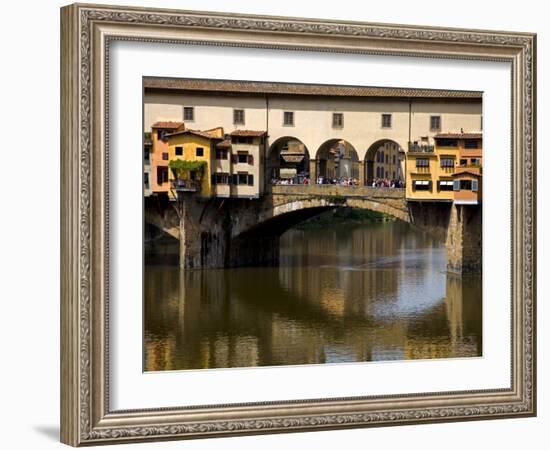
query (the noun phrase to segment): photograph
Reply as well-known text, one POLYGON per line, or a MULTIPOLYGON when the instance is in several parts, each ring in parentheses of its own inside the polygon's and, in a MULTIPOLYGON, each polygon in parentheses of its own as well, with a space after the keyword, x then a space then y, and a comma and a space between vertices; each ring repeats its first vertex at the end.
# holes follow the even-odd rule
POLYGON ((435 14, 432 21, 405 2, 406 12, 392 19, 353 4, 341 18, 332 4, 320 15, 305 6, 294 14, 265 10, 212 11, 158 7, 73 4, 60 8, 59 244, 60 441, 75 446, 290 433, 429 424, 452 423, 537 416, 536 191, 537 163, 537 35, 526 20, 516 27, 501 21, 503 32, 490 27, 493 9, 480 13, 435 14))
POLYGON ((419 88, 313 84, 236 80, 175 78, 143 76, 143 371, 163 371, 477 357, 483 357, 482 264, 483 92, 419 88))

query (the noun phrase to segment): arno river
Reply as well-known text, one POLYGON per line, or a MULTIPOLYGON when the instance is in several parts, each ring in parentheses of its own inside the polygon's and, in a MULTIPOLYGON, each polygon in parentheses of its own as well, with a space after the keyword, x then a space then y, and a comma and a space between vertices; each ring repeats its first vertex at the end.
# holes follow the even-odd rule
POLYGON ((480 275, 459 277, 445 272, 445 250, 441 245, 407 224, 399 222, 372 222, 359 224, 346 223, 314 229, 292 229, 281 237, 281 267, 183 271, 173 265, 146 265, 145 272, 144 332, 145 338, 144 369, 148 371, 393 360, 481 356, 482 351, 481 280, 480 275))

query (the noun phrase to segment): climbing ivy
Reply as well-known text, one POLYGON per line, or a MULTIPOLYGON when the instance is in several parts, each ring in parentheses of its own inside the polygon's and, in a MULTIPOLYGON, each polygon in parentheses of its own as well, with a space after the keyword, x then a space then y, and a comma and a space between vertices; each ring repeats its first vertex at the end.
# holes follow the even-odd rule
POLYGON ((205 169, 207 165, 206 161, 196 161, 182 160, 179 159, 175 160, 171 160, 169 163, 169 167, 173 172, 177 179, 188 179, 190 171, 194 171, 196 179, 201 179, 205 169))

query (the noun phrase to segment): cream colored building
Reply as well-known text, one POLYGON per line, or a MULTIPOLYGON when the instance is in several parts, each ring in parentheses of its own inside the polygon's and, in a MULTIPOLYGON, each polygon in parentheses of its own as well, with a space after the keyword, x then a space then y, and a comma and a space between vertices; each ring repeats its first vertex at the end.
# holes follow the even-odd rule
MULTIPOLYGON (((184 121, 185 127, 200 130, 222 127, 226 130, 267 130, 265 159, 270 160, 272 150, 280 152, 288 141, 299 141, 305 145, 306 153, 304 168, 312 178, 317 176, 320 155, 327 146, 343 141, 355 150, 359 164, 359 181, 363 184, 375 178, 375 156, 378 149, 387 143, 399 154, 406 152, 410 145, 433 145, 433 137, 439 132, 479 132, 481 128, 482 98, 479 92, 414 89, 338 86, 253 82, 179 79, 145 78, 144 131, 150 131, 151 125, 158 121, 184 121)), ((403 157, 395 159, 402 178, 405 170, 403 157)))

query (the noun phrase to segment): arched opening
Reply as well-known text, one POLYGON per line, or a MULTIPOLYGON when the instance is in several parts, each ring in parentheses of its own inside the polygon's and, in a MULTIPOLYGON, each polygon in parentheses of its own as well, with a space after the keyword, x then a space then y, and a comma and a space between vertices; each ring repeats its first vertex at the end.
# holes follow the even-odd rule
POLYGON ((267 178, 271 180, 271 184, 301 184, 309 182, 309 165, 310 161, 309 152, 304 143, 295 137, 290 136, 286 136, 278 139, 270 146, 267 165, 267 178))
POLYGON ((360 172, 360 166, 358 154, 354 147, 347 141, 340 139, 330 139, 322 144, 317 151, 315 160, 310 165, 312 168, 310 172, 312 177, 317 184, 334 184, 355 185, 359 184, 360 172))
POLYGON ((405 179, 404 168, 404 159, 405 153, 401 146, 395 141, 388 139, 381 139, 372 144, 366 152, 365 161, 365 180, 367 186, 392 187, 403 187, 405 179))

